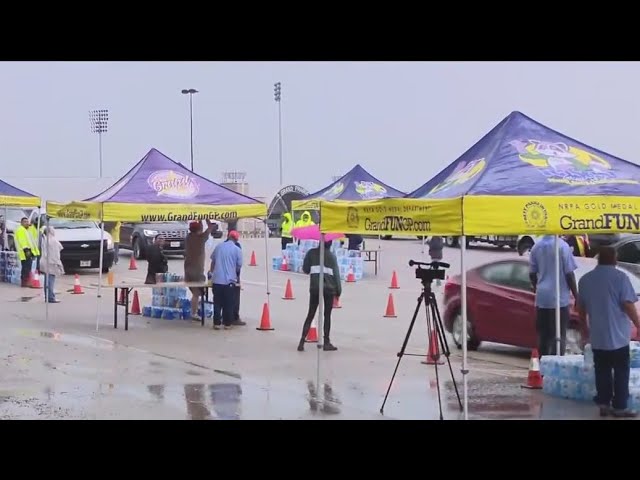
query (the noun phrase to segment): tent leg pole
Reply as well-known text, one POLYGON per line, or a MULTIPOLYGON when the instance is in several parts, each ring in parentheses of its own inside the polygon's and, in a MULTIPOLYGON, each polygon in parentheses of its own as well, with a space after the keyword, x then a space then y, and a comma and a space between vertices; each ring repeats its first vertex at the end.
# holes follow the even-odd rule
POLYGON ((264 264, 265 262, 266 280, 266 286, 267 304, 270 312, 270 286, 269 263, 269 247, 268 243, 269 239, 269 230, 267 222, 267 219, 265 219, 264 224, 265 251, 265 257, 264 264))
MULTIPOLYGON (((101 218, 101 230, 100 247, 99 270, 98 286, 97 295, 98 300, 96 314, 96 332, 100 331, 99 330, 100 304, 102 285, 102 271, 103 267, 104 239, 104 222, 101 218)), ((128 306, 125 307, 128 308, 128 306)))
POLYGON ((462 325, 462 368, 461 372, 463 376, 463 419, 468 421, 468 367, 467 324, 468 320, 467 309, 467 272, 465 263, 466 257, 466 236, 461 236, 461 291, 462 325))
POLYGON ((319 397, 321 389, 320 384, 321 353, 324 343, 323 317, 324 315, 324 274, 325 252, 325 235, 321 232, 319 249, 320 255, 319 261, 320 267, 318 292, 319 296, 318 313, 318 330, 317 357, 316 380, 316 390, 319 402, 319 397))
POLYGON ((560 239, 558 235, 556 235, 554 241, 555 239, 555 291, 556 295, 555 308, 555 321, 556 343, 556 355, 562 355, 565 353, 561 351, 561 334, 560 289, 560 239))

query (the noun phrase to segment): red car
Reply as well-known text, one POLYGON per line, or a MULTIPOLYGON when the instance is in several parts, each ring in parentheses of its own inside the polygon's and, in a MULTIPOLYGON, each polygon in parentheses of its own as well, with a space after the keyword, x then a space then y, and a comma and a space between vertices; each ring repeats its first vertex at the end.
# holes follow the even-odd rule
MULTIPOLYGON (((515 258, 482 265, 467 272, 468 329, 467 342, 468 349, 476 350, 482 341, 493 342, 527 348, 537 348, 537 338, 535 320, 535 298, 529 278, 529 264, 526 259, 515 258)), ((462 345, 461 286, 460 274, 449 278, 444 289, 444 304, 443 321, 446 330, 452 334, 453 340, 459 349, 462 345)), ((567 331, 567 352, 572 353, 580 353, 588 340, 588 327, 581 322, 573 306, 574 302, 572 297, 571 316, 567 331)), ((575 271, 576 283, 585 274, 595 268, 596 260, 588 258, 575 258, 579 268, 575 271)), ((617 266, 628 275, 636 291, 640 296, 640 277, 628 270, 617 266)), ((640 340, 636 328, 632 326, 631 340, 640 340)))

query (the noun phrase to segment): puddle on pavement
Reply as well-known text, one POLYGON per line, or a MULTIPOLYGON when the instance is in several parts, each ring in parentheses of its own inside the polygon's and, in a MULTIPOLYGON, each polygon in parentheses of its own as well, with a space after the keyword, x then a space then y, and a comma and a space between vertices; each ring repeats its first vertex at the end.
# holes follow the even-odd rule
POLYGON ((34 330, 20 329, 16 332, 22 336, 35 338, 37 337, 49 339, 69 345, 76 345, 102 349, 105 350, 113 350, 117 344, 111 341, 95 337, 69 334, 65 334, 53 331, 44 331, 34 330))

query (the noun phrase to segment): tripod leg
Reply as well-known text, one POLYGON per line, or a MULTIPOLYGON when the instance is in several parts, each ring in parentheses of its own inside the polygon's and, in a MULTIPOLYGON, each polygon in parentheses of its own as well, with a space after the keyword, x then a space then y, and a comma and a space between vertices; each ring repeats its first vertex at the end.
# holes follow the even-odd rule
POLYGON ((440 344, 443 354, 446 358, 450 372, 451 377, 459 406, 461 412, 463 408, 462 403, 450 360, 450 349, 445 334, 445 332, 435 296, 433 293, 430 294, 429 301, 433 316, 438 340, 440 344))
MULTIPOLYGON (((431 337, 433 332, 433 328, 435 328, 437 336, 437 323, 435 317, 433 317, 433 309, 431 303, 433 294, 429 293, 425 302, 425 308, 427 329, 429 340, 429 344, 431 344, 431 337)), ((440 385, 438 367, 439 359, 439 355, 435 355, 434 362, 436 381, 436 386, 438 399, 439 411, 439 416, 440 420, 443 420, 442 402, 440 385)), ((431 353, 428 351, 427 356, 431 353)))
POLYGON ((402 345, 400 352, 397 353, 398 359, 396 365, 385 395, 383 403, 381 407, 380 412, 382 415, 384 412, 384 408, 392 386, 394 380, 398 370, 401 360, 404 354, 420 308, 422 302, 424 298, 424 292, 418 299, 416 308, 411 321, 402 345))

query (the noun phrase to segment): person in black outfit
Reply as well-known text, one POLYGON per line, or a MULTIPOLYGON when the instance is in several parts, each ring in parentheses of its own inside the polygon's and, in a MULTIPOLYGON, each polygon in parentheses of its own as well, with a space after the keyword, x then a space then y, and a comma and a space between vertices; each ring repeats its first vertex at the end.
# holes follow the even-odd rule
POLYGON ((168 266, 167 259, 162 250, 164 243, 164 239, 158 235, 154 238, 154 243, 146 248, 145 254, 148 264, 148 270, 145 284, 156 284, 156 274, 168 272, 168 266))

